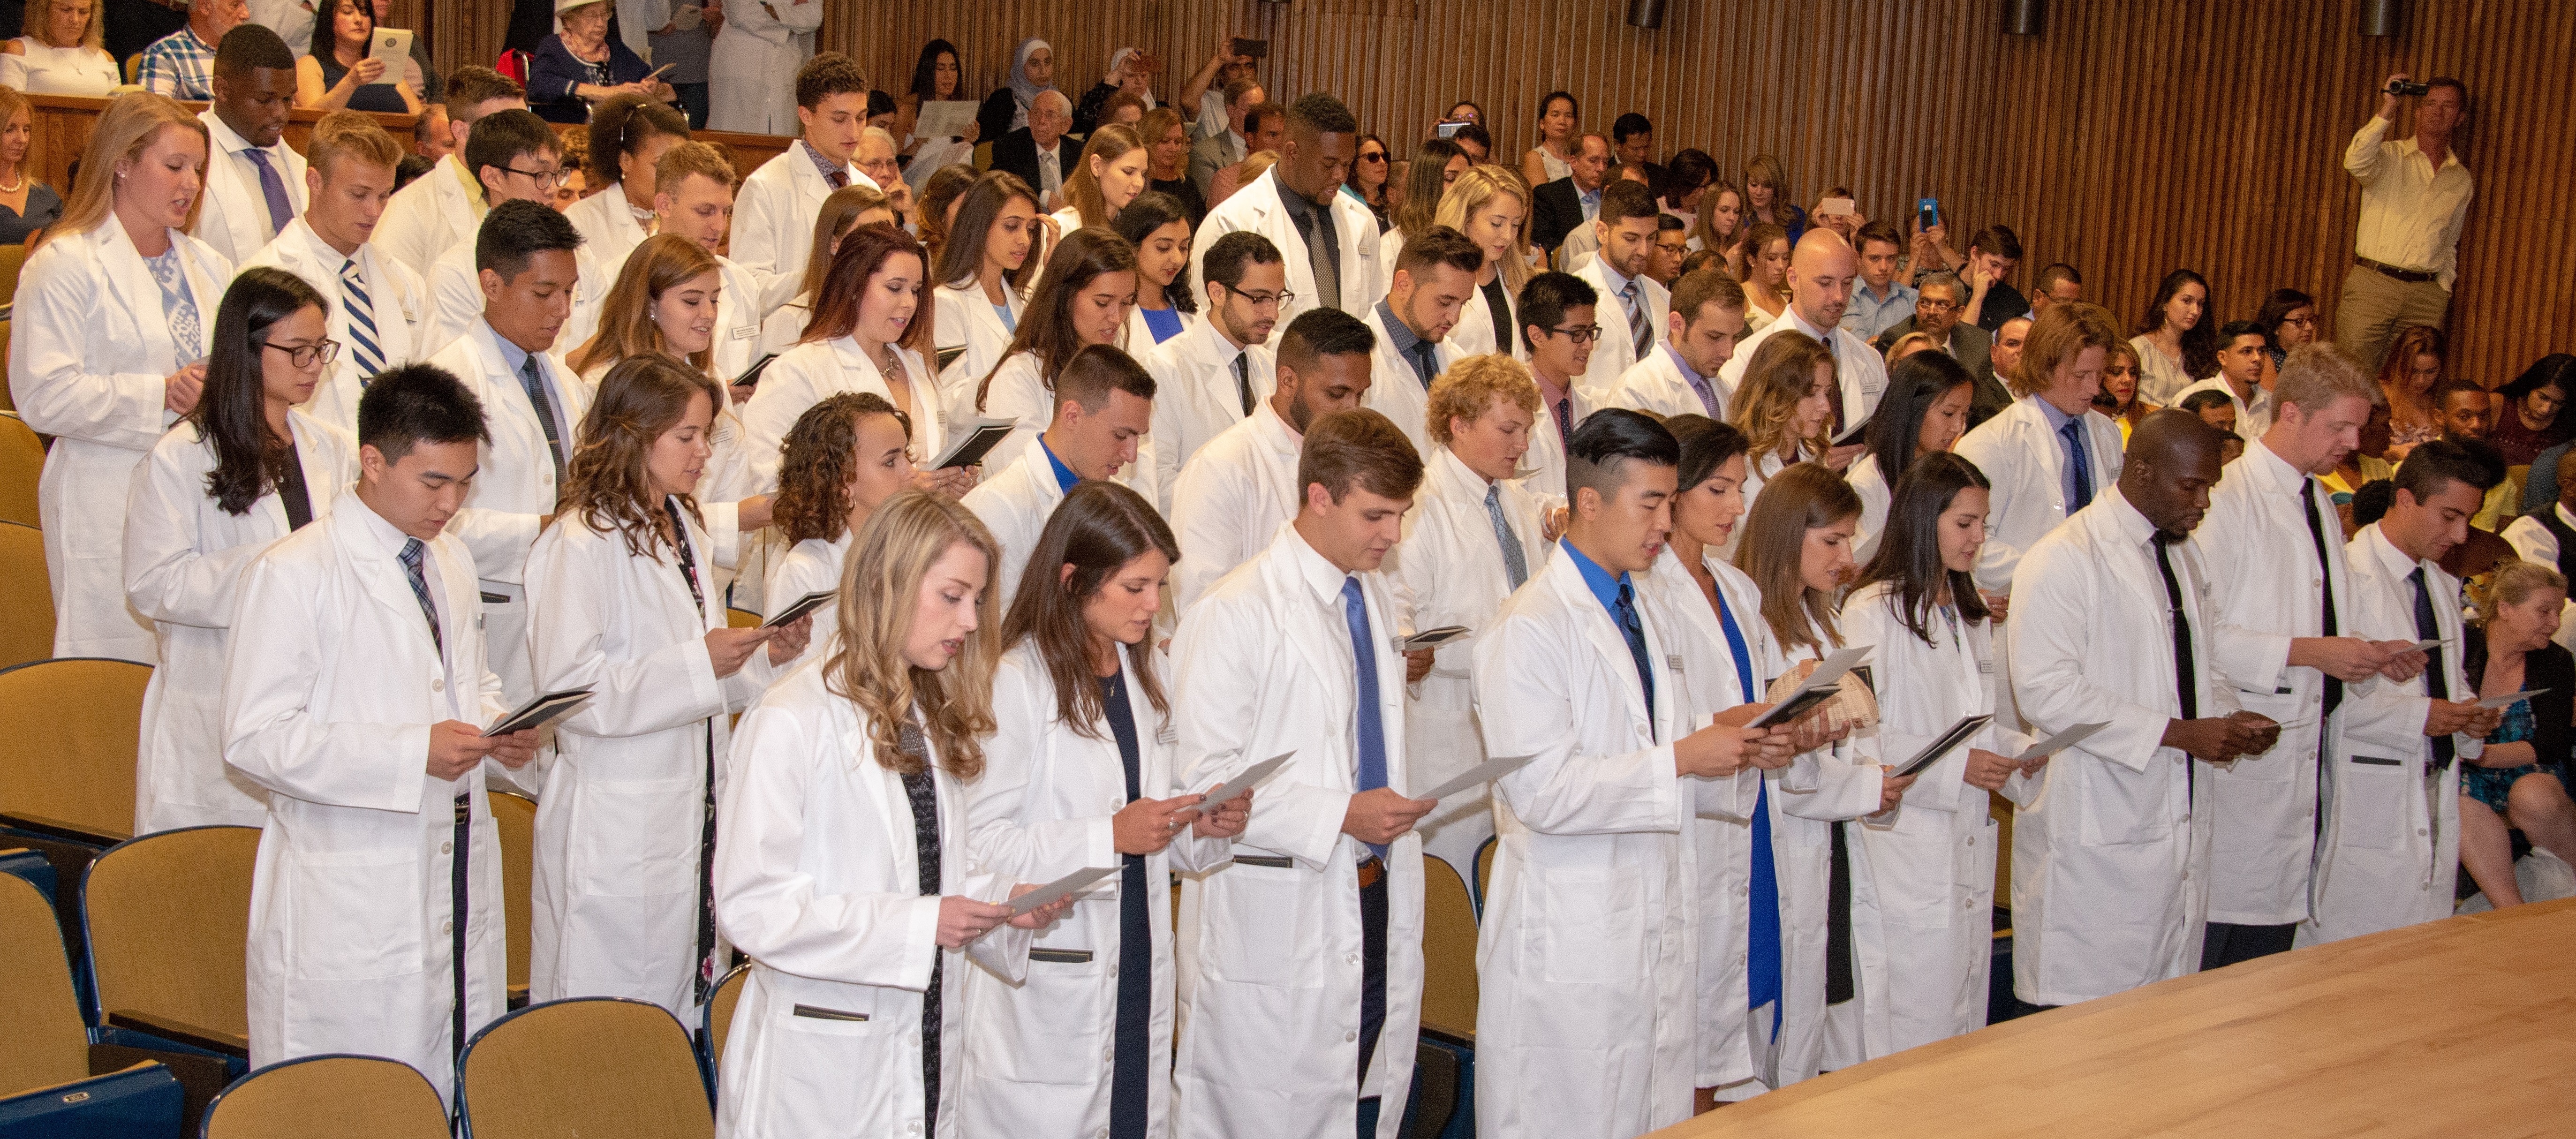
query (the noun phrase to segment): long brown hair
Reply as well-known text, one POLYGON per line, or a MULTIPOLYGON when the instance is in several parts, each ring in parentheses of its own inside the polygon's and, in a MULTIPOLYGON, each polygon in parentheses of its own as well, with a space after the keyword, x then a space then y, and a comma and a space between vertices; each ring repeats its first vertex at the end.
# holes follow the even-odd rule
POLYGON ((1818 462, 1803 462, 1790 466, 1764 484, 1745 520, 1735 564, 1760 587, 1762 615, 1783 646, 1824 650, 1818 635, 1838 648, 1843 643, 1833 619, 1834 594, 1806 588, 1801 575, 1806 533, 1861 514, 1862 502, 1840 475, 1818 462))
POLYGON ((977 386, 975 408, 982 411, 994 375, 1006 363, 1023 352, 1036 354, 1042 383, 1052 390, 1054 376, 1059 375, 1085 345, 1073 329, 1071 309, 1081 292, 1101 274, 1137 271, 1135 248, 1112 230, 1085 227, 1066 235, 1057 245, 1032 295, 1035 301, 1021 316, 1011 343, 977 386))
MULTIPOLYGON (((948 228, 933 279, 954 289, 970 288, 980 278, 989 239, 1003 209, 1015 199, 1028 202, 1033 213, 1038 208, 1038 197, 1025 181, 1006 171, 991 171, 978 178, 962 195, 953 226, 948 228)), ((1022 290, 1037 270, 1035 256, 1025 259, 1019 268, 1003 275, 1008 290, 1022 290)), ((1030 237, 1033 255, 1039 245, 1035 233, 1030 237)))
POLYGON ((859 216, 871 209, 891 209, 891 202, 881 190, 855 183, 833 191, 822 203, 815 221, 811 245, 798 296, 808 298, 818 296, 829 270, 838 244, 856 223, 859 216))
MULTIPOLYGON (((702 275, 719 272, 715 257, 696 242, 672 233, 661 233, 645 239, 626 260, 602 305, 596 332, 568 361, 577 373, 608 363, 646 354, 671 355, 668 342, 654 317, 654 307, 666 291, 702 275)), ((686 357, 687 363, 703 371, 711 358, 712 347, 686 357)))
MULTIPOLYGON (((1115 212, 1109 209, 1097 178, 1092 174, 1091 161, 1096 157, 1107 164, 1145 147, 1136 129, 1122 124, 1104 123, 1094 130, 1077 161, 1074 171, 1064 179, 1064 199, 1074 207, 1083 227, 1106 227, 1112 224, 1115 212)), ((1147 181, 1151 180, 1149 155, 1147 181)))
POLYGON ((782 439, 779 485, 773 503, 773 521, 790 544, 808 539, 831 541, 841 538, 850 509, 849 494, 860 423, 869 416, 881 414, 896 417, 909 441, 913 429, 909 418, 883 397, 871 392, 843 392, 819 400, 802 414, 782 439))
MULTIPOLYGON (((1792 328, 1766 338, 1749 360, 1732 403, 1730 422, 1746 435, 1754 460, 1780 454, 1789 442, 1797 404, 1808 396, 1818 365, 1831 365, 1833 358, 1820 342, 1792 328)), ((1830 422, 1817 437, 1797 440, 1814 455, 1823 455, 1830 446, 1830 422)))
MULTIPOLYGON (((631 554, 661 560, 662 497, 653 492, 647 464, 650 447, 686 415, 692 396, 705 396, 712 414, 723 407, 723 394, 703 372, 667 355, 649 352, 624 358, 605 375, 580 427, 580 442, 567 465, 564 489, 554 520, 576 517, 596 533, 619 532, 631 554)), ((678 496, 692 516, 704 521, 691 494, 678 496)))
MULTIPOLYGON (((1067 493, 1041 532, 1003 626, 1000 650, 1007 652, 1027 640, 1045 666, 1056 692, 1058 719, 1082 737, 1104 739, 1105 706, 1092 662, 1092 639, 1082 609, 1127 563, 1157 550, 1175 565, 1181 557, 1173 532, 1156 510, 1134 491, 1116 482, 1086 480, 1067 493), (1070 578, 1059 570, 1071 566, 1070 578)), ((1154 652, 1127 653, 1128 665, 1156 713, 1167 715, 1170 708, 1153 667, 1154 652)))
MULTIPOLYGON (((136 161, 164 129, 174 128, 194 133, 203 144, 209 138, 205 125, 177 102, 159 94, 137 91, 111 98, 99 116, 79 160, 80 175, 62 209, 59 219, 35 239, 34 248, 60 235, 85 233, 111 222, 118 165, 136 161)), ((206 195, 202 187, 191 203, 182 229, 193 229, 206 195)), ((202 180, 206 168, 202 160, 198 168, 202 180)))
POLYGON ((934 263, 941 263, 949 236, 948 211, 976 182, 977 174, 973 167, 963 164, 952 164, 936 171, 926 180, 918 197, 915 222, 917 235, 929 252, 934 263))
MULTIPOLYGON (((814 300, 812 314, 798 343, 814 343, 851 335, 857 326, 861 302, 868 283, 892 256, 909 253, 926 268, 929 259, 917 240, 892 225, 874 224, 854 228, 842 239, 814 300)), ((934 301, 928 279, 921 280, 914 313, 896 342, 900 348, 916 350, 933 343, 934 301)))
POLYGON ((997 654, 999 606, 994 590, 983 590, 978 600, 979 627, 966 635, 962 651, 944 670, 925 670, 911 665, 903 654, 929 568, 954 545, 970 545, 985 556, 989 583, 1000 567, 998 545, 982 522, 955 500, 926 490, 908 489, 895 494, 870 515, 845 562, 839 597, 837 647, 823 665, 827 691, 852 702, 866 718, 874 757, 880 766, 903 775, 923 772, 927 759, 902 750, 899 731, 919 709, 924 733, 950 773, 963 782, 979 778, 985 764, 980 739, 993 733, 992 680, 997 654))

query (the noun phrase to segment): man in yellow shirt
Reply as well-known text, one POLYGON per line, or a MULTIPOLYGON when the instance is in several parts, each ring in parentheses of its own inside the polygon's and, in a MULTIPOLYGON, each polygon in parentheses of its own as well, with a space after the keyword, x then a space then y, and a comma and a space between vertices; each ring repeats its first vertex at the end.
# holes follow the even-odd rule
POLYGON ((2378 113, 2353 136, 2343 165, 2363 187, 2356 237, 2356 262, 2346 276, 2336 314, 2338 344, 2374 372, 2397 330, 2412 325, 2444 326, 2457 272, 2457 242, 2473 191, 2473 180, 2449 142, 2468 115, 2468 92, 2460 80, 2439 76, 2420 86, 2409 85, 2407 74, 2397 73, 2383 86, 2378 113), (2418 94, 2411 138, 2386 141, 2404 90, 2418 94))

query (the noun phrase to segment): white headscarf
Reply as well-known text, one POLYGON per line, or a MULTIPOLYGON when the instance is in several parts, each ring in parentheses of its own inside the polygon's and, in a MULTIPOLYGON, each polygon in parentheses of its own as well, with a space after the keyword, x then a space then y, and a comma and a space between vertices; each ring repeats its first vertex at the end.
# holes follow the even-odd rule
POLYGON ((1040 86, 1026 77, 1025 68, 1031 53, 1042 48, 1051 50, 1051 45, 1042 38, 1032 37, 1022 41, 1015 50, 1014 59, 1007 86, 1012 91, 1015 105, 1011 128, 1018 129, 1027 125, 1027 114, 1034 99, 1042 92, 1057 90, 1053 82, 1040 86))

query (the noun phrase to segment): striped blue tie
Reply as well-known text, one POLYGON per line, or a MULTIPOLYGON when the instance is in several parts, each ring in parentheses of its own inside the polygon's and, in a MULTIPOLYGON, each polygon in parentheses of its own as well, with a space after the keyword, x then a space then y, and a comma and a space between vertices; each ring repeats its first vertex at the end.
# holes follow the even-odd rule
POLYGON ((380 335, 373 316, 371 300, 354 257, 344 261, 340 279, 348 321, 347 327, 363 384, 384 369, 385 363, 379 343, 380 335))
POLYGON ((435 644, 443 654, 443 638, 437 614, 425 577, 423 566, 424 544, 419 538, 408 538, 397 558, 405 568, 408 582, 425 616, 435 644))

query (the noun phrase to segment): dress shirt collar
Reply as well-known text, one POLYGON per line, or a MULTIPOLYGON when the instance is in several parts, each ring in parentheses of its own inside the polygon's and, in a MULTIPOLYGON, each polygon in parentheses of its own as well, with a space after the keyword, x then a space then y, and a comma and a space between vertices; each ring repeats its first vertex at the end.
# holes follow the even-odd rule
MULTIPOLYGON (((348 497, 362 508, 352 512, 374 546, 383 549, 389 557, 397 558, 411 538, 383 517, 361 497, 353 492, 348 497)), ((425 567, 429 559, 425 551, 424 558, 425 567)), ((429 541, 424 541, 424 546, 430 545, 429 541)))
POLYGON ((1482 502, 1484 491, 1496 483, 1471 469, 1446 445, 1432 447, 1431 467, 1437 475, 1471 492, 1478 502, 1482 502))
POLYGON ((2257 439, 2247 444, 2245 465, 2248 470, 2266 478, 2278 492, 2304 492, 2304 484, 2309 477, 2272 451, 2264 441, 2257 439))
POLYGON ((2156 525, 2127 499, 2125 492, 2115 485, 2095 497, 2096 504, 2108 498, 2110 519, 2117 532, 2129 544, 2137 548, 2145 549, 2153 542, 2158 532, 2156 525))
MULTIPOLYGON (((543 353, 530 353, 490 327, 487 320, 485 327, 502 355, 510 380, 515 383, 520 379, 521 371, 532 356, 542 356, 543 353)), ((551 379, 550 369, 541 363, 538 370, 541 376, 551 379)))
POLYGON ((1616 603, 1621 589, 1629 585, 1629 574, 1622 572, 1614 577, 1606 570, 1584 554, 1569 539, 1560 539, 1560 546, 1571 558, 1589 590, 1612 618, 1614 624, 1618 623, 1616 603))
POLYGON ((2061 432, 2067 423, 2077 418, 2062 411, 2047 400, 2038 395, 2021 397, 2033 405, 2044 418, 2051 433, 2061 432))
POLYGON ((1708 385, 1707 378, 1697 373, 1673 347, 1669 339, 1658 344, 1660 348, 1683 378, 1695 389, 1705 389, 1708 385))
POLYGON ((1060 460, 1046 441, 1045 435, 1042 431, 1036 439, 1040 449, 1052 470, 1053 476, 1061 492, 1069 493, 1081 479, 1072 469, 1060 460))
POLYGON ((1282 524, 1289 537, 1288 545, 1294 570, 1318 603, 1327 606, 1338 606, 1345 581, 1355 576, 1337 566, 1315 549, 1302 533, 1297 530, 1292 520, 1282 524))
POLYGON ((2391 581, 2402 582, 2420 566, 2419 562, 2405 553, 2388 540, 2378 523, 2373 523, 2361 532, 2368 536, 2364 544, 2369 554, 2382 568, 2383 575, 2391 581))
POLYGON ((1384 326, 1383 330, 1395 351, 1397 357, 1411 367, 1416 346, 1424 342, 1400 318, 1387 300, 1381 299, 1376 306, 1377 315, 1384 326))
POLYGON ((1820 329, 1806 321, 1793 302, 1783 308, 1782 318, 1789 322, 1795 329, 1824 345, 1830 352, 1834 352, 1839 364, 1839 351, 1833 342, 1833 329, 1820 329))
MULTIPOLYGON (((1598 267, 1602 282, 1606 287, 1603 302, 1614 303, 1624 299, 1624 292, 1633 280, 1612 268, 1606 257, 1596 256, 1590 264, 1598 267)), ((1644 290, 1640 288, 1641 299, 1644 290)))
MULTIPOLYGON (((273 156, 285 145, 283 139, 269 147, 256 147, 227 124, 219 114, 211 109, 199 116, 207 127, 216 149, 226 154, 237 155, 244 151, 258 150, 273 156)), ((278 172, 282 178, 287 172, 281 165, 278 172)))

